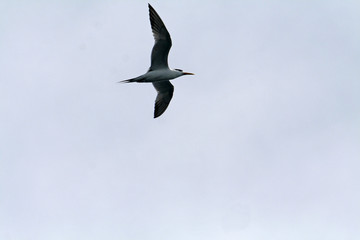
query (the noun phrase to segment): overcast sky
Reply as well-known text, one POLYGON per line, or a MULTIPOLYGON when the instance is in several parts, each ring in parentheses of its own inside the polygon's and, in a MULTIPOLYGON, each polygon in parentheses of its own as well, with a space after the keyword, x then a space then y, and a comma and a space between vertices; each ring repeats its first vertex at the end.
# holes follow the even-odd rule
POLYGON ((260 239, 275 240, 360 240, 360 4, 359 0, 331 1, 241 1, 156 1, 150 2, 164 21, 174 42, 169 59, 170 67, 196 73, 171 81, 175 87, 174 97, 167 111, 159 118, 153 120, 153 110, 156 93, 151 84, 117 84, 118 81, 138 76, 148 70, 153 42, 146 1, 4 1, 0 2, 0 239, 9 240, 186 240, 256 240, 260 239))

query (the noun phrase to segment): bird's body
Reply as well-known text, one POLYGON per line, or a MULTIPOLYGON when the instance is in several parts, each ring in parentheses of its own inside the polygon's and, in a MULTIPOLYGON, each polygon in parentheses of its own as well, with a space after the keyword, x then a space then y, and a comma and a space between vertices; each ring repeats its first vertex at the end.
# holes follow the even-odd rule
POLYGON ((149 71, 146 73, 138 77, 132 79, 121 81, 124 82, 159 82, 173 79, 179 77, 183 75, 182 72, 181 72, 177 70, 172 70, 164 68, 162 69, 160 69, 149 71))
POLYGON ((185 75, 193 75, 193 73, 188 73, 183 71, 179 69, 169 69, 168 64, 168 54, 170 49, 172 45, 171 37, 166 28, 160 17, 152 7, 149 3, 149 11, 150 19, 152 30, 154 36, 155 42, 151 55, 151 65, 148 71, 144 74, 138 77, 122 81, 120 81, 125 83, 134 82, 152 82, 158 94, 156 99, 155 104, 154 118, 158 117, 164 113, 168 106, 170 102, 173 95, 174 88, 169 80, 185 75))

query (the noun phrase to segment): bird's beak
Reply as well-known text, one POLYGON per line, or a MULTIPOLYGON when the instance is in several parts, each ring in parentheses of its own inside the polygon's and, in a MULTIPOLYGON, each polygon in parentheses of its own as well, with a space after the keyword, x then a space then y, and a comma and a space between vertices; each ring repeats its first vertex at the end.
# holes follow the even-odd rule
POLYGON ((183 75, 196 75, 194 73, 184 72, 183 71, 183 75))

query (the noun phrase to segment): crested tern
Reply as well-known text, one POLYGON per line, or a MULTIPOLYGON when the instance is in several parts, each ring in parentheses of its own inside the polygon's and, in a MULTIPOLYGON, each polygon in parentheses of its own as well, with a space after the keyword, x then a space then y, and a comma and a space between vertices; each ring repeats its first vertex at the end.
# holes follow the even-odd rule
POLYGON ((168 57, 169 51, 172 45, 171 37, 164 24, 160 17, 154 9, 150 4, 148 4, 149 10, 150 21, 153 34, 155 41, 151 54, 151 65, 146 73, 135 78, 130 79, 121 81, 120 82, 124 83, 128 83, 135 82, 142 83, 151 82, 158 93, 155 101, 154 114, 154 118, 161 116, 167 108, 172 98, 174 89, 173 85, 168 81, 184 75, 194 75, 193 73, 185 72, 180 69, 169 69, 168 64, 168 57))

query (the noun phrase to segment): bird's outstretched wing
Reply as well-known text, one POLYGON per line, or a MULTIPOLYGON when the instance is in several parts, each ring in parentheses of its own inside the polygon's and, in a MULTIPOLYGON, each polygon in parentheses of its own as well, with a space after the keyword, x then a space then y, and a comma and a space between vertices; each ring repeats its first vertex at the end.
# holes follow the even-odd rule
POLYGON ((156 118, 163 114, 167 108, 172 98, 174 90, 174 88, 170 81, 162 81, 158 82, 153 82, 153 86, 154 86, 157 92, 157 96, 156 98, 155 105, 154 118, 156 118))
POLYGON ((172 45, 171 37, 164 24, 160 17, 151 5, 150 4, 148 5, 149 9, 149 13, 151 26, 153 34, 155 41, 155 43, 152 50, 151 57, 151 65, 149 71, 164 68, 168 68, 168 54, 170 49, 172 45))

